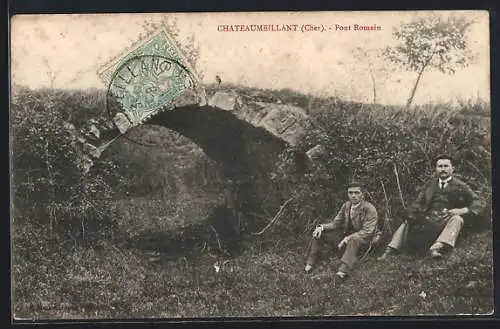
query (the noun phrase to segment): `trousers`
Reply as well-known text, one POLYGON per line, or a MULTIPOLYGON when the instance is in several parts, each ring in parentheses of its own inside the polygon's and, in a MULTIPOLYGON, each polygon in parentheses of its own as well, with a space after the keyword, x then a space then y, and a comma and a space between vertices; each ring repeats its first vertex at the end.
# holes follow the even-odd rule
POLYGON ((308 254, 306 263, 312 266, 315 262, 319 251, 323 248, 325 244, 329 244, 338 251, 342 262, 350 269, 352 269, 358 259, 360 251, 365 248, 369 245, 369 241, 365 241, 364 239, 355 238, 351 238, 342 250, 338 250, 337 246, 344 237, 345 236, 338 231, 324 231, 320 238, 313 238, 312 241, 311 247, 308 254))
MULTIPOLYGON (((440 242, 452 247, 455 247, 456 242, 464 223, 462 216, 455 215, 441 222, 435 222, 430 225, 425 226, 439 235, 438 236, 435 242, 440 242)), ((416 224, 412 222, 404 221, 399 227, 394 234, 388 246, 397 250, 401 250, 408 238, 408 236, 416 224)))

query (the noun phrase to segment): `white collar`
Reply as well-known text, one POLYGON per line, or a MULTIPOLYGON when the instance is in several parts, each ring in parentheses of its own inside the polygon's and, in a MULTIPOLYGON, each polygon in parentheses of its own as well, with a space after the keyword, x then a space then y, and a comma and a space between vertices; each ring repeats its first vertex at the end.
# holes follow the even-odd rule
POLYGON ((452 176, 449 176, 447 179, 443 180, 440 178, 439 177, 439 182, 442 183, 447 184, 452 178, 452 176))
POLYGON ((351 203, 351 209, 355 209, 356 208, 360 205, 362 201, 358 202, 360 203, 354 204, 351 203))

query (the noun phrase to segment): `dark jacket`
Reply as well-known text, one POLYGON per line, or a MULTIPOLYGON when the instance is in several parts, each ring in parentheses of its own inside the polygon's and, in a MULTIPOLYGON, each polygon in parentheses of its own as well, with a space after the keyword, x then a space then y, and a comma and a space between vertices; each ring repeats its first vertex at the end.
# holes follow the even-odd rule
POLYGON ((378 217, 377 211, 374 205, 367 201, 363 200, 359 206, 359 216, 351 220, 350 216, 351 202, 347 201, 344 203, 332 222, 324 225, 324 229, 342 229, 346 235, 353 231, 352 236, 367 241, 371 240, 375 233, 376 232, 378 217))
MULTIPOLYGON (((469 214, 477 216, 482 212, 484 206, 483 203, 479 197, 466 183, 455 177, 453 177, 448 183, 447 189, 452 197, 448 209, 468 207, 470 212, 469 214)), ((434 178, 427 183, 409 208, 410 215, 415 216, 418 214, 425 214, 429 212, 430 208, 436 189, 439 189, 438 179, 434 178)))

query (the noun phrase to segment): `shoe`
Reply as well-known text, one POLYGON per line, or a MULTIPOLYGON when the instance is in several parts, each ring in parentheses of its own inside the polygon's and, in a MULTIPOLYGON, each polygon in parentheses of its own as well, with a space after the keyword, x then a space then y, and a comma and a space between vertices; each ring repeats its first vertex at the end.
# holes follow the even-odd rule
POLYGON ((440 250, 436 249, 432 250, 431 249, 431 253, 430 255, 432 259, 436 259, 437 260, 442 259, 443 255, 440 250))
POLYGON ((429 250, 430 250, 430 255, 432 259, 441 259, 443 256, 443 250, 445 246, 444 244, 440 242, 437 242, 431 246, 429 250))
POLYGON ((350 268, 344 263, 342 263, 339 268, 336 274, 335 274, 338 278, 342 280, 343 279, 347 276, 350 270, 350 268))
POLYGON ((308 264, 304 267, 306 268, 304 269, 306 273, 310 272, 312 268, 312 266, 308 264))
POLYGON ((342 280, 346 278, 347 277, 347 273, 340 271, 338 271, 335 275, 340 279, 342 280))

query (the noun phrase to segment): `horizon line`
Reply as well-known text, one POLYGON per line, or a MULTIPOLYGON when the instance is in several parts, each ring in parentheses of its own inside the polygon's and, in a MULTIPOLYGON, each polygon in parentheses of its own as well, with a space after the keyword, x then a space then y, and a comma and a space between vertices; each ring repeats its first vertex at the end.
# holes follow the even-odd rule
MULTIPOLYGON (((356 100, 352 100, 336 95, 322 95, 312 92, 305 92, 289 88, 274 89, 268 88, 262 88, 235 84, 233 83, 225 83, 223 87, 219 87, 214 83, 200 83, 204 88, 217 89, 215 92, 228 92, 228 89, 234 88, 233 92, 244 89, 256 91, 272 93, 291 92, 303 97, 321 99, 325 100, 330 99, 336 99, 343 102, 378 106, 401 107, 407 106, 403 103, 383 103, 365 102, 356 100)), ((46 91, 79 92, 99 92, 106 93, 108 88, 100 87, 70 88, 43 86, 33 87, 23 84, 11 83, 9 97, 14 94, 15 89, 27 89, 33 91, 46 91)), ((463 98, 458 98, 453 100, 443 101, 442 100, 430 101, 426 103, 414 103, 413 107, 437 106, 442 105, 456 104, 461 102, 466 103, 472 101, 475 103, 483 103, 491 107, 491 94, 488 100, 479 95, 463 98)))

